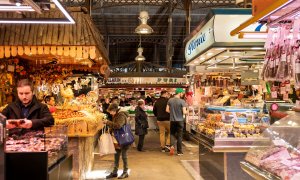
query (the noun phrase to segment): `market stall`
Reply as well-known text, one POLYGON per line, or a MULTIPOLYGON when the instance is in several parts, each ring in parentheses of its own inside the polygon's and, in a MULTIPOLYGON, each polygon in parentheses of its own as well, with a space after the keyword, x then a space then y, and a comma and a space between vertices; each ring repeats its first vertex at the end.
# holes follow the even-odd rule
POLYGON ((160 97, 160 93, 162 90, 166 90, 171 93, 171 94, 175 92, 175 88, 181 87, 182 88, 186 88, 186 79, 184 76, 187 72, 173 68, 167 68, 159 65, 146 62, 142 61, 135 61, 137 62, 128 63, 116 66, 111 68, 112 72, 107 80, 105 85, 101 86, 99 90, 101 95, 100 98, 104 99, 107 98, 113 98, 118 97, 123 103, 119 105, 122 106, 122 110, 128 111, 131 118, 132 129, 136 128, 135 127, 135 110, 137 103, 138 99, 144 99, 146 102, 146 111, 148 118, 149 125, 149 129, 158 129, 156 118, 153 113, 153 104, 156 99, 160 97))
MULTIPOLYGON (((46 96, 54 96, 57 103, 51 110, 56 110, 54 114, 56 125, 64 125, 68 126, 68 154, 73 154, 73 179, 84 179, 85 175, 91 168, 93 161, 94 144, 96 140, 96 134, 102 126, 103 115, 97 112, 96 106, 96 102, 98 98, 98 84, 102 84, 109 74, 109 70, 108 66, 109 62, 106 50, 104 47, 100 33, 94 25, 90 17, 83 8, 69 8, 70 14, 76 22, 76 24, 2 24, 0 30, 2 35, 0 39, 0 74, 2 82, 0 86, 0 111, 10 102, 15 98, 13 88, 18 79, 29 78, 33 80, 35 87, 35 93, 38 100, 43 101, 46 96)), ((32 14, 25 12, 25 16, 31 16, 37 18, 50 17, 55 19, 61 16, 56 10, 52 9, 42 14, 32 14)), ((6 17, 18 18, 13 13, 5 12, 0 15, 6 17)))
POLYGON ((289 0, 271 1, 261 4, 257 1, 254 1, 254 6, 261 10, 258 12, 254 11, 252 17, 231 31, 231 35, 242 34, 246 34, 244 29, 254 22, 265 23, 270 31, 263 33, 266 40, 265 47, 267 50, 261 75, 260 77, 271 84, 270 95, 276 99, 280 98, 284 102, 271 101, 270 109, 274 109, 273 113, 275 118, 280 120, 274 122, 271 127, 264 131, 263 136, 270 139, 263 143, 257 143, 255 148, 250 149, 241 165, 244 171, 256 179, 299 179, 299 169, 298 164, 299 154, 298 150, 299 146, 297 136, 299 120, 299 113, 295 112, 299 110, 299 96, 298 91, 293 99, 296 104, 290 104, 291 100, 289 100, 288 93, 292 88, 294 91, 299 88, 299 79, 298 75, 299 66, 298 62, 299 56, 298 52, 299 46, 299 28, 300 22, 298 17, 299 11, 299 1, 295 0, 289 0), (282 103, 286 103, 284 113, 276 111, 283 108, 282 103), (281 98, 278 94, 282 94, 281 98), (288 104, 285 101, 290 101, 288 104))
MULTIPOLYGON (((187 131, 189 131, 192 138, 199 142, 200 175, 205 178, 209 174, 215 178, 220 179, 249 179, 248 175, 241 170, 239 163, 255 141, 266 141, 261 137, 261 133, 269 124, 269 117, 263 110, 263 93, 264 89, 259 78, 259 70, 262 66, 263 60, 265 53, 263 46, 265 39, 240 39, 229 35, 231 28, 251 17, 251 9, 213 9, 196 30, 192 32, 187 42, 185 52, 187 61, 186 65, 191 67, 190 76, 190 90, 189 114, 187 118, 187 131)), ((248 30, 256 29, 259 24, 253 24, 248 30)), ((260 29, 266 29, 263 25, 260 29)))
MULTIPOLYGON (((160 93, 162 90, 166 90, 171 93, 171 94, 175 92, 175 89, 176 85, 170 84, 162 84, 159 86, 153 87, 149 84, 150 86, 147 88, 133 88, 128 85, 123 87, 124 88, 107 88, 111 85, 107 85, 105 86, 109 86, 105 88, 100 88, 99 91, 100 96, 102 99, 119 97, 120 101, 122 101, 121 108, 122 111, 127 111, 129 114, 131 127, 134 131, 135 127, 135 109, 137 105, 137 101, 141 99, 146 99, 145 111, 148 117, 149 129, 157 129, 158 127, 156 118, 154 114, 153 113, 153 105, 156 99, 160 98, 160 93), (146 100, 147 96, 151 100, 146 100)), ((186 81, 185 80, 184 78, 178 78, 178 81, 182 80, 186 81)), ((136 83, 137 87, 140 85, 136 83)), ((116 87, 118 86, 116 82, 116 87)), ((169 78, 172 79, 176 79, 174 78, 169 78)), ((139 78, 137 79, 141 79, 143 78, 139 78)), ((109 80, 111 79, 110 77, 109 80)))

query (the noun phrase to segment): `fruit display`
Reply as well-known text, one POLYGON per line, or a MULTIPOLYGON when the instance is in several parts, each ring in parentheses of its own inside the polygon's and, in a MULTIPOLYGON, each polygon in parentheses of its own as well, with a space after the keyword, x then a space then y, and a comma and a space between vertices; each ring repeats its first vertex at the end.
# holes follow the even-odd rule
POLYGON ((53 113, 53 116, 55 120, 55 125, 66 125, 68 128, 68 135, 71 136, 84 136, 93 134, 97 132, 103 125, 102 121, 104 116, 104 114, 99 112, 97 109, 90 107, 84 106, 84 109, 77 111, 76 111, 69 109, 60 109, 53 113))

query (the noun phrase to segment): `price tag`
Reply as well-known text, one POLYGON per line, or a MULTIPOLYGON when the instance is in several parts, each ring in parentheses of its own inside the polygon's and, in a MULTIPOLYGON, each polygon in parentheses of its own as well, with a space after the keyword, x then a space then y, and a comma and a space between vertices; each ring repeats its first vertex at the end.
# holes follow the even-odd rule
POLYGON ((283 100, 288 100, 289 98, 287 93, 283 94, 283 100))
POLYGON ((298 100, 296 100, 296 107, 299 108, 300 108, 300 101, 298 100))
POLYGON ((280 92, 281 94, 285 94, 286 92, 286 87, 280 87, 280 92))
POLYGON ((225 120, 225 112, 223 111, 221 111, 221 119, 224 120, 225 120))
POLYGON ((233 117, 233 121, 231 122, 235 122, 238 121, 237 114, 234 112, 232 113, 233 117))
POLYGON ((277 91, 272 91, 271 94, 272 99, 273 98, 277 98, 277 91))
POLYGON ((291 88, 291 85, 290 84, 286 84, 285 89, 286 92, 290 92, 291 88))

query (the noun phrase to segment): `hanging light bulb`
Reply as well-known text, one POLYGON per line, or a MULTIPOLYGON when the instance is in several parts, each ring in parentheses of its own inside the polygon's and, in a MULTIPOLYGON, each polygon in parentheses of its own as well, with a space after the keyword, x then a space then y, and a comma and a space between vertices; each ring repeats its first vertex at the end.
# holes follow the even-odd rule
POLYGON ((140 47, 137 49, 138 55, 139 56, 136 56, 135 60, 138 61, 144 61, 145 59, 146 58, 142 55, 143 51, 143 49, 144 48, 140 47))
POLYGON ((145 59, 145 57, 141 54, 143 53, 143 49, 141 45, 141 35, 139 35, 139 43, 137 51, 138 52, 138 56, 136 56, 135 60, 138 61, 144 61, 145 59))
POLYGON ((149 19, 149 16, 147 11, 141 11, 140 14, 139 18, 141 22, 141 24, 135 29, 135 33, 140 34, 149 34, 153 33, 153 29, 147 24, 147 20, 149 19))

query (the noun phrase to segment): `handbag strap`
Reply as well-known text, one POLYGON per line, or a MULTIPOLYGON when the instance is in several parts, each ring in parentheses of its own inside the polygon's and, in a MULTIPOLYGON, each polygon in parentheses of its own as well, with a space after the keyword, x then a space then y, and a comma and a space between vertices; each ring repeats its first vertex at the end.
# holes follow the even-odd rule
POLYGON ((107 125, 105 124, 101 131, 102 131, 102 134, 105 134, 106 133, 106 129, 107 125))

